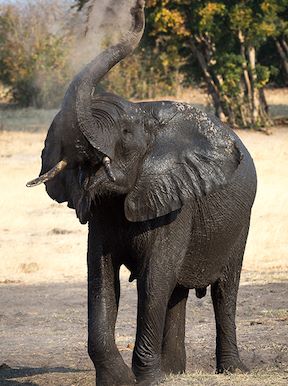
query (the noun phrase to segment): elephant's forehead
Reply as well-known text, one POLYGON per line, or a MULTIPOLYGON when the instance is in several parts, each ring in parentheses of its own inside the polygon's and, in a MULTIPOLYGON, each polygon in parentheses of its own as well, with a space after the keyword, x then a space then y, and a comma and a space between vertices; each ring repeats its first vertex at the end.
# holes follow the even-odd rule
POLYGON ((131 103, 125 103, 120 99, 111 99, 111 100, 107 98, 103 99, 98 98, 93 100, 91 107, 93 116, 97 119, 102 120, 102 121, 106 119, 117 126, 122 125, 136 123, 142 120, 143 116, 143 112, 141 108, 135 104, 131 103))

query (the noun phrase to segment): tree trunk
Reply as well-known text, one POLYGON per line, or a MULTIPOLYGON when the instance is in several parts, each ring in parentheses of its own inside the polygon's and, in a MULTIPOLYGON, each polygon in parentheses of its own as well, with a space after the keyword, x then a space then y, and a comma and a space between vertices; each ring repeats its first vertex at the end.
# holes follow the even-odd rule
MULTIPOLYGON (((244 79, 243 79, 240 84, 240 106, 239 110, 240 114, 240 121, 241 119, 240 126, 247 128, 251 124, 250 120, 251 112, 251 106, 249 102, 249 100, 247 100, 247 85, 244 79)), ((250 81, 248 76, 249 83, 250 85, 250 81)))
POLYGON ((257 85, 256 61, 256 51, 254 46, 248 46, 248 55, 250 70, 249 68, 249 73, 251 82, 252 98, 252 122, 254 127, 264 126, 272 123, 266 111, 268 109, 263 89, 263 87, 261 92, 257 85))
POLYGON ((256 87, 257 78, 256 69, 256 54, 255 47, 253 46, 248 46, 248 54, 250 69, 251 88, 252 106, 252 121, 255 126, 259 121, 259 115, 260 103, 259 98, 258 91, 256 87))
POLYGON ((266 97, 264 92, 264 88, 263 87, 259 89, 259 93, 261 105, 262 105, 266 114, 269 114, 269 108, 266 97))
POLYGON ((224 112, 223 104, 221 100, 221 97, 220 92, 211 75, 209 71, 209 69, 204 56, 201 51, 197 48, 193 40, 191 38, 191 44, 192 50, 195 55, 202 70, 203 71, 207 86, 208 86, 208 93, 211 95, 216 114, 220 119, 220 120, 225 122, 228 120, 226 115, 224 112))
POLYGON ((277 50, 281 59, 283 68, 285 73, 286 83, 288 80, 288 48, 285 39, 282 39, 281 44, 280 41, 277 39, 275 39, 275 42, 277 50))
POLYGON ((281 43, 283 48, 285 52, 287 57, 288 57, 288 45, 284 37, 281 38, 281 43))
POLYGON ((243 98, 245 98, 245 95, 248 100, 249 107, 252 113, 252 89, 251 82, 249 76, 247 61, 245 50, 245 39, 243 34, 241 30, 239 30, 238 36, 240 43, 240 50, 243 61, 242 67, 243 69, 243 75, 245 87, 245 92, 243 98))
POLYGON ((256 61, 256 51, 254 46, 245 47, 245 40, 243 35, 240 30, 238 36, 239 37, 241 54, 243 61, 242 67, 243 69, 243 78, 239 86, 239 95, 229 97, 223 91, 223 85, 225 81, 222 76, 214 71, 214 66, 209 66, 208 61, 213 60, 213 52, 209 52, 209 47, 202 41, 197 43, 201 45, 198 47, 193 39, 191 41, 192 51, 196 57, 204 75, 206 83, 208 87, 208 91, 212 98, 216 114, 222 121, 227 122, 233 126, 246 127, 255 127, 264 126, 268 123, 271 123, 268 116, 268 108, 263 89, 260 90, 257 84, 256 61))

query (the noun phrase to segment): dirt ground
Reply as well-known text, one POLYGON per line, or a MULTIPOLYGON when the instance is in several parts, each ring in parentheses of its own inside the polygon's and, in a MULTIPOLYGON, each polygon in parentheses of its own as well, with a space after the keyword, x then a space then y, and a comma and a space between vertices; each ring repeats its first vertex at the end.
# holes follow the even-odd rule
MULTIPOLYGON (((0 156, 1 160, 0 179, 1 188, 0 195, 1 208, 0 239, 1 264, 0 281, 0 385, 48 385, 71 386, 94 385, 94 372, 87 354, 86 285, 86 246, 87 228, 78 223, 72 210, 51 201, 42 186, 32 189, 25 188, 26 182, 38 175, 40 164, 39 157, 45 135, 44 131, 33 133, 2 131, 0 135, 0 156)), ((168 385, 288 385, 288 379, 288 312, 287 308, 288 290, 288 204, 288 127, 276 127, 270 136, 257 132, 238 132, 240 136, 253 155, 258 173, 259 184, 245 257, 238 303, 237 320, 240 355, 251 371, 248 375, 214 375, 215 361, 215 329, 210 295, 199 301, 191 290, 188 305, 186 326, 187 374, 167 379, 164 383, 168 385)), ((125 359, 130 364, 135 332, 136 306, 136 289, 134 283, 128 283, 128 272, 122 270, 122 296, 116 334, 117 343, 125 359)))

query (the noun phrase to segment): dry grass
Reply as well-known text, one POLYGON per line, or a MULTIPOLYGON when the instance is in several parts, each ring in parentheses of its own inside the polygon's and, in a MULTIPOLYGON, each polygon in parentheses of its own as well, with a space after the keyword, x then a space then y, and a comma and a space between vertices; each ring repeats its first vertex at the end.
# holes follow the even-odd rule
POLYGON ((40 155, 46 133, 2 132, 0 136, 1 150, 1 163, 0 182, 2 187, 1 194, 2 213, 1 232, 1 253, 4 258, 1 264, 0 281, 4 280, 30 282, 73 280, 84 280, 86 271, 85 264, 86 229, 78 224, 72 211, 67 209, 65 205, 59 205, 50 200, 46 194, 43 186, 38 189, 28 189, 25 185, 27 181, 39 173, 40 163, 40 155), (29 265, 36 263, 39 269, 29 272, 23 268, 23 264, 29 265), (61 231, 55 232, 55 228, 69 234, 62 235, 61 231))
MULTIPOLYGON (((174 377, 170 377, 161 383, 167 386, 234 386, 286 386, 288 382, 288 376, 278 374, 280 373, 268 369, 253 372, 247 375, 221 375, 217 376, 201 372, 174 377)), ((29 371, 23 372, 17 372, 21 374, 26 374, 26 383, 20 382, 25 380, 17 377, 17 383, 12 383, 13 379, 1 384, 3 386, 15 385, 44 386, 50 385, 59 386, 90 386, 94 384, 95 380, 94 370, 83 370, 71 369, 69 372, 65 373, 65 369, 55 368, 46 379, 45 383, 43 383, 41 375, 33 375, 33 371, 29 373, 29 371), (69 380, 67 380, 67 373, 69 374, 69 380)), ((35 369, 35 373, 37 374, 37 369, 35 369)), ((41 374, 41 369, 39 369, 39 373, 41 374)))
POLYGON ((274 134, 270 136, 266 136, 256 132, 240 132, 238 133, 250 151, 255 161, 258 177, 258 187, 256 199, 253 209, 251 225, 244 263, 244 272, 249 281, 260 281, 265 282, 287 280, 288 233, 288 208, 287 204, 288 194, 288 176, 287 172, 288 158, 288 128, 274 128, 274 134))
POLYGON ((49 110, 30 108, 24 108, 20 109, 12 108, 0 108, 0 126, 2 131, 14 131, 37 132, 47 130, 52 120, 57 112, 57 110, 49 110))
POLYGON ((248 386, 258 386, 287 385, 288 381, 288 372, 286 376, 275 371, 275 369, 271 370, 269 368, 264 370, 254 371, 248 374, 226 374, 217 376, 210 374, 202 372, 196 372, 192 374, 175 377, 168 378, 165 383, 165 385, 173 386, 175 385, 180 386, 184 385, 203 386, 248 386))

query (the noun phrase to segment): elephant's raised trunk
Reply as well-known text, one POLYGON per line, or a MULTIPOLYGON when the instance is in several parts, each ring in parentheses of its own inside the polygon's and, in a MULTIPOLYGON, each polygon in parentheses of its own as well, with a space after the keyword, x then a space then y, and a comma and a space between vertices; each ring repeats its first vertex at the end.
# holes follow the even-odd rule
POLYGON ((144 0, 135 0, 135 6, 131 8, 132 21, 131 28, 118 44, 105 50, 93 59, 72 81, 66 93, 61 110, 62 124, 63 131, 69 126, 71 131, 71 136, 65 140, 66 148, 64 151, 64 158, 55 166, 49 171, 37 178, 27 183, 27 186, 32 187, 44 182, 47 182, 55 177, 63 170, 67 167, 71 166, 71 159, 73 160, 74 149, 75 143, 80 140, 77 138, 78 127, 82 133, 93 147, 99 151, 102 155, 102 162, 105 171, 108 177, 111 181, 116 181, 110 166, 111 149, 107 141, 109 140, 106 135, 101 135, 101 125, 97 126, 97 120, 92 116, 91 99, 96 85, 109 70, 133 51, 137 46, 143 34, 145 20, 144 15, 144 0), (65 154, 68 147, 69 151, 65 154))
POLYGON ((130 30, 121 40, 118 44, 106 49, 87 65, 74 79, 69 88, 72 92, 76 92, 76 101, 75 105, 78 124, 81 131, 92 146, 111 159, 109 146, 107 142, 105 144, 105 135, 101 136, 97 127, 97 136, 95 133, 96 122, 92 115, 91 104, 91 97, 93 94, 95 86, 110 69, 127 56, 136 48, 143 34, 144 26, 144 0, 136 0, 135 6, 131 9, 132 23, 130 30))

